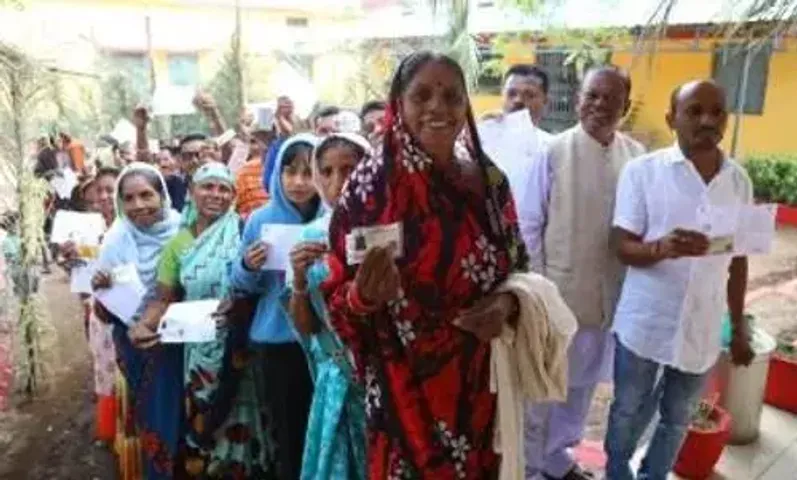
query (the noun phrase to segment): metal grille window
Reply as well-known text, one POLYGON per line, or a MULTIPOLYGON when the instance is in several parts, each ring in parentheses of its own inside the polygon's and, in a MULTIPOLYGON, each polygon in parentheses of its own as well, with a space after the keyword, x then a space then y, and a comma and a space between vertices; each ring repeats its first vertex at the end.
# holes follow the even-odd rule
MULTIPOLYGON (((571 64, 564 64, 570 52, 564 48, 553 47, 549 48, 541 47, 537 49, 536 63, 548 73, 550 82, 548 97, 548 108, 541 123, 543 129, 552 133, 557 133, 572 127, 578 122, 577 107, 577 101, 580 82, 575 66, 571 64)), ((592 65, 585 65, 586 70, 592 65)))
POLYGON ((741 100, 743 114, 761 115, 763 111, 767 88, 769 64, 772 53, 772 45, 768 44, 753 46, 742 44, 726 44, 716 46, 713 61, 713 78, 726 89, 727 103, 729 111, 736 111, 741 100), (741 94, 745 98, 740 98, 741 94))
POLYGON ((571 127, 577 123, 576 100, 579 83, 574 66, 564 64, 568 53, 560 49, 537 49, 537 64, 548 73, 550 83, 548 97, 548 109, 543 118, 541 127, 547 131, 557 133, 571 127))
POLYGON ((171 85, 180 86, 191 86, 199 83, 199 77, 198 60, 196 55, 184 54, 179 55, 168 55, 168 62, 169 81, 171 85))

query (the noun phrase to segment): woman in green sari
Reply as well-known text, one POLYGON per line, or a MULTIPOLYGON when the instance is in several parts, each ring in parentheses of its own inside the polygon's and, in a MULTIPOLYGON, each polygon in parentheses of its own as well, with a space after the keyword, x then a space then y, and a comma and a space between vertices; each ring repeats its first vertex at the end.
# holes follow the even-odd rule
MULTIPOLYGON (((231 479, 248 478, 270 478, 270 458, 265 439, 265 426, 258 411, 254 388, 245 350, 234 347, 230 339, 237 335, 232 329, 241 327, 231 323, 220 326, 215 342, 187 343, 184 348, 184 378, 186 418, 186 471, 191 477, 231 479)), ((238 252, 240 245, 240 220, 233 210, 234 180, 228 168, 220 163, 213 162, 203 165, 192 177, 191 201, 183 215, 182 227, 163 249, 158 270, 158 302, 144 313, 152 335, 151 340, 139 339, 142 343, 157 342, 155 328, 171 302, 227 298, 229 292, 228 264, 238 252)))

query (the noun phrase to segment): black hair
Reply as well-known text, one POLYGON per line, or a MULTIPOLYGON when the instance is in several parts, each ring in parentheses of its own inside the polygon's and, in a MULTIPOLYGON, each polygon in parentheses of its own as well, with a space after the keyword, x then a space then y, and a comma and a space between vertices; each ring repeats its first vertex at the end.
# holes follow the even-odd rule
POLYGON ((313 118, 317 120, 321 118, 329 117, 334 115, 338 115, 341 111, 340 107, 329 105, 331 106, 327 106, 319 108, 313 118))
POLYGON ((178 146, 180 150, 186 143, 194 141, 204 141, 208 139, 208 136, 202 133, 192 133, 187 135, 181 139, 178 146))
POLYGON ((630 100, 632 88, 632 81, 630 76, 626 70, 618 66, 611 64, 601 65, 592 67, 588 69, 583 78, 582 87, 586 82, 587 79, 592 75, 607 73, 616 75, 623 83, 625 88, 627 101, 630 100))
MULTIPOLYGON (((457 61, 447 55, 424 50, 414 52, 402 60, 395 72, 390 85, 388 101, 392 112, 398 112, 398 106, 401 96, 422 67, 430 63, 437 62, 452 69, 461 83, 463 89, 467 90, 467 83, 464 71, 457 61)), ((477 131, 474 113, 466 94, 467 109, 466 114, 467 126, 476 160, 481 169, 485 184, 489 184, 487 170, 490 162, 482 147, 477 131)), ((507 234, 498 222, 502 207, 494 194, 489 201, 495 211, 489 215, 491 232, 505 245, 509 244, 507 234)), ((395 154, 390 135, 385 135, 383 147, 386 165, 390 168, 395 154)))
POLYGON ((35 174, 40 176, 49 171, 56 170, 58 167, 58 162, 55 149, 51 147, 47 146, 40 151, 37 155, 37 160, 35 168, 35 174))
POLYGON ((540 82, 543 92, 548 96, 550 84, 549 76, 543 69, 536 65, 530 64, 515 64, 508 69, 504 76, 504 82, 506 82, 510 76, 515 75, 515 76, 534 77, 540 82))
MULTIPOLYGON (((414 77, 423 66, 433 62, 438 62, 452 69, 455 73, 465 90, 467 90, 467 81, 463 70, 457 61, 447 55, 433 52, 428 50, 415 52, 404 58, 396 70, 392 79, 389 92, 389 105, 393 108, 393 112, 397 112, 400 99, 414 77)), ((466 115, 468 128, 477 158, 485 157, 477 132, 475 119, 471 105, 468 102, 466 115)), ((389 135, 385 135, 385 152, 392 156, 392 147, 390 143, 389 135)))
POLYGON ((357 157, 358 161, 363 159, 366 155, 366 151, 362 146, 342 137, 333 137, 328 140, 322 141, 314 153, 315 157, 320 160, 325 154, 328 151, 334 148, 348 148, 353 151, 357 157))
POLYGON ((167 194, 164 183, 161 180, 160 174, 148 169, 143 169, 141 170, 135 170, 124 173, 119 181, 120 188, 119 189, 118 195, 122 195, 124 188, 125 182, 130 178, 137 176, 144 178, 147 182, 163 199, 167 199, 167 194))
POLYGON ((79 186, 73 189, 69 201, 73 208, 78 211, 86 211, 88 207, 86 200, 86 191, 93 181, 81 186, 79 186))
POLYGON ((379 100, 372 100, 363 104, 360 113, 360 117, 362 121, 365 117, 365 116, 374 111, 381 111, 386 110, 387 107, 386 102, 379 100))
POLYGON ((312 153, 313 144, 303 141, 298 141, 288 146, 282 156, 281 171, 283 171, 287 168, 293 165, 294 162, 300 153, 305 152, 308 154, 308 158, 312 153))

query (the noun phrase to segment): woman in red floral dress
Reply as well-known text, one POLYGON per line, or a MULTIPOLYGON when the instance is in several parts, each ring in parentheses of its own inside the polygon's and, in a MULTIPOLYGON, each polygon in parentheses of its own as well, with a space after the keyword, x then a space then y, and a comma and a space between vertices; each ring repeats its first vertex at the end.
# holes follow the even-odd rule
POLYGON ((512 272, 526 270, 527 256, 518 232, 516 213, 506 178, 483 153, 476 132, 462 70, 453 59, 422 51, 402 61, 393 79, 384 142, 373 157, 360 163, 347 185, 331 222, 330 278, 325 287, 333 327, 352 352, 360 379, 365 383, 368 424, 368 475, 374 479, 497 479, 500 458, 492 451, 496 398, 490 391, 490 342, 517 314, 517 300, 513 295, 492 293, 512 272), (392 248, 371 247, 360 266, 347 265, 346 236, 355 228, 398 223, 402 225, 403 247, 394 260, 392 248))

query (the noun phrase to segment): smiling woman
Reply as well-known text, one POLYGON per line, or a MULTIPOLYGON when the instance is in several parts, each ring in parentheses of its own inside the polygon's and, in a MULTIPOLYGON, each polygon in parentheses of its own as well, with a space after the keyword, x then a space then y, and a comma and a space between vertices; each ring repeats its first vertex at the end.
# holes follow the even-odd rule
POLYGON ((120 185, 120 198, 122 210, 133 223, 143 228, 150 227, 163 218, 164 212, 164 200, 166 193, 162 179, 156 171, 142 170, 123 176, 120 185))
POLYGON ((147 304, 154 299, 158 259, 164 246, 177 232, 179 225, 179 215, 173 211, 163 178, 155 167, 142 163, 133 163, 123 170, 117 182, 114 198, 118 217, 104 239, 92 285, 94 292, 112 287, 111 270, 132 264, 147 291, 133 319, 131 327, 105 310, 99 302, 95 302, 95 312, 99 318, 113 324, 113 335, 118 364, 125 380, 120 383, 120 424, 123 428, 117 434, 122 478, 132 478, 140 474, 139 461, 142 466, 145 478, 152 480, 172 478, 177 464, 181 426, 182 385, 179 380, 182 373, 183 353, 181 346, 172 345, 153 352, 138 350, 131 342, 129 333, 135 329, 147 304))
POLYGON ((467 96, 463 71, 453 59, 428 52, 417 52, 404 60, 395 73, 391 87, 383 147, 356 167, 343 191, 330 223, 329 279, 323 285, 332 326, 353 355, 357 371, 364 380, 369 432, 367 478, 447 478, 470 479, 497 478, 500 460, 493 450, 496 399, 489 391, 490 342, 506 324, 515 321, 517 300, 513 295, 493 292, 512 272, 526 270, 527 256, 518 232, 515 209, 505 175, 483 154, 467 96), (397 224, 401 222, 405 247, 397 259, 390 248, 371 248, 359 268, 347 262, 346 237, 356 228, 397 224))
MULTIPOLYGON (((186 430, 181 440, 185 456, 184 468, 190 477, 217 476, 231 479, 236 471, 249 478, 265 478, 268 462, 261 420, 255 405, 253 380, 246 362, 241 360, 246 355, 227 341, 244 327, 241 323, 220 328, 215 340, 202 343, 187 343, 183 348, 184 367, 181 380, 186 430)), ((209 162, 198 168, 192 178, 191 199, 182 218, 182 227, 163 248, 157 274, 157 298, 149 304, 136 328, 134 340, 139 348, 155 347, 158 342, 157 327, 170 304, 182 301, 219 300, 227 297, 229 290, 228 264, 238 252, 240 245, 240 221, 233 209, 234 181, 230 170, 220 162, 209 162)), ((153 351, 169 346, 160 344, 153 351)))

